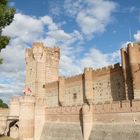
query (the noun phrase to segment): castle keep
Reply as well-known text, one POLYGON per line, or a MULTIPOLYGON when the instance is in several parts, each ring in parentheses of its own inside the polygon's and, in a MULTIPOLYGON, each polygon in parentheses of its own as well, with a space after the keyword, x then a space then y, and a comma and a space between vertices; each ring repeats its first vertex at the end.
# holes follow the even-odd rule
POLYGON ((121 54, 121 64, 118 63, 110 66, 97 69, 89 68, 85 68, 83 73, 72 77, 67 77, 59 76, 59 70, 60 48, 52 48, 46 47, 41 43, 34 43, 32 48, 28 48, 25 52, 26 70, 25 93, 20 97, 12 97, 9 110, 0 109, 0 133, 14 138, 18 138, 21 140, 133 140, 140 140, 140 43, 132 43, 128 44, 127 48, 123 48, 120 50, 121 54))

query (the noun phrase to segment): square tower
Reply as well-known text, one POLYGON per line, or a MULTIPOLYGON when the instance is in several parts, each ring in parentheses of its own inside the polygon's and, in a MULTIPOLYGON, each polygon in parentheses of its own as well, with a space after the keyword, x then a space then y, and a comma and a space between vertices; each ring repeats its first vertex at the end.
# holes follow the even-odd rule
POLYGON ((36 42, 38 43, 33 43, 33 44, 32 48, 30 48, 26 49, 25 55, 26 67, 26 75, 25 88, 26 94, 31 94, 36 96, 37 97, 41 98, 45 97, 46 89, 45 85, 48 83, 56 81, 58 81, 59 69, 60 50, 59 48, 52 48, 46 47, 42 44, 44 43, 40 43, 36 42))
POLYGON ((125 83, 126 89, 126 96, 129 100, 136 99, 140 99, 140 85, 139 87, 140 83, 140 43, 136 42, 137 43, 129 43, 126 49, 121 49, 122 66, 124 74, 125 83))

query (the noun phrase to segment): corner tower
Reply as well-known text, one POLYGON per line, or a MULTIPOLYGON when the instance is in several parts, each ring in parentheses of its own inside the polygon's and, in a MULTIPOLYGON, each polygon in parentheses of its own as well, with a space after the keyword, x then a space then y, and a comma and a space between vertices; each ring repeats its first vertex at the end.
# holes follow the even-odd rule
POLYGON ((140 99, 140 85, 139 87, 140 83, 140 43, 132 43, 134 44, 129 44, 127 49, 129 60, 130 69, 131 73, 133 88, 134 95, 134 99, 140 99))
POLYGON ((46 90, 45 85, 50 82, 56 81, 58 80, 59 68, 60 48, 49 48, 44 46, 43 43, 33 43, 33 47, 31 48, 26 49, 25 55, 26 65, 26 77, 25 88, 26 94, 31 94, 37 97, 41 98, 45 97, 46 90))
POLYGON ((136 99, 140 99, 140 85, 139 87, 140 81, 140 43, 129 43, 126 49, 127 50, 121 49, 121 51, 122 65, 124 73, 125 84, 126 88, 126 95, 128 96, 126 96, 129 100, 136 99))

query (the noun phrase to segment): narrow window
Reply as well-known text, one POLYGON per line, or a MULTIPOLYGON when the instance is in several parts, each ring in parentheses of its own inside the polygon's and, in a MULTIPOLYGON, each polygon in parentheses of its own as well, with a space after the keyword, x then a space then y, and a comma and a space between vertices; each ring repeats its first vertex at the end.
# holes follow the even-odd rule
POLYGON ((75 92, 73 95, 73 99, 76 100, 77 98, 77 94, 75 92))

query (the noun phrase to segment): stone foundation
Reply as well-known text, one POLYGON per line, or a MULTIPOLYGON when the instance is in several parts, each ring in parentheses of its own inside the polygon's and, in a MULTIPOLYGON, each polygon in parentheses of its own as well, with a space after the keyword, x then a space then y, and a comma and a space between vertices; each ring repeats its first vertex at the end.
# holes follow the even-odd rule
POLYGON ((139 140, 140 138, 140 124, 95 124, 92 129, 89 140, 139 140))
POLYGON ((40 140, 83 140, 82 132, 81 127, 79 123, 45 123, 44 128, 42 133, 41 138, 40 140))

